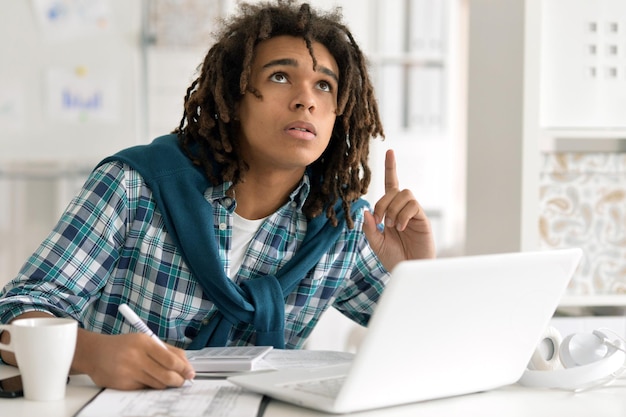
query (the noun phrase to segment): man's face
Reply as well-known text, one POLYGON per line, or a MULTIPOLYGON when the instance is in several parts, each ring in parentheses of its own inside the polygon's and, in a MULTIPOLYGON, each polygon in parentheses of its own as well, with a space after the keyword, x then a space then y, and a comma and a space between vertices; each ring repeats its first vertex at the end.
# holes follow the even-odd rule
POLYGON ((303 172, 304 168, 319 158, 329 143, 336 117, 338 81, 339 70, 335 60, 326 47, 317 42, 313 42, 313 49, 317 62, 316 70, 313 70, 313 62, 303 38, 288 36, 279 36, 259 43, 256 48, 251 68, 250 85, 260 93, 260 98, 249 92, 245 93, 238 105, 238 117, 241 125, 240 138, 244 160, 249 164, 251 169, 276 169, 303 172))

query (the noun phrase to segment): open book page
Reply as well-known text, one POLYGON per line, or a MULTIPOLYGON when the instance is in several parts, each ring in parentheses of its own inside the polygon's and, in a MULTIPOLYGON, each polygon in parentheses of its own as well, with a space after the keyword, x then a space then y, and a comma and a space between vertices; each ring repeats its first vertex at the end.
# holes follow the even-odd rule
POLYGON ((205 417, 212 416, 235 417, 256 417, 262 400, 263 396, 242 389, 225 380, 205 379, 197 379, 191 384, 186 383, 184 387, 161 390, 150 389, 131 391, 122 391, 110 389, 105 389, 77 413, 75 417, 153 417, 158 416, 181 417, 205 417))

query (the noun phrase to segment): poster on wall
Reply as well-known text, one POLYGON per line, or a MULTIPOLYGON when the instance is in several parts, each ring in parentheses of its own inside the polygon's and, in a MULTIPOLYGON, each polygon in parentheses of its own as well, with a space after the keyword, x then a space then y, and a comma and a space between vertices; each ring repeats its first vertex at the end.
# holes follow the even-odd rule
POLYGON ((119 121, 119 83, 117 77, 114 73, 93 71, 83 67, 73 69, 63 68, 51 68, 46 72, 47 117, 52 121, 79 124, 90 122, 105 123, 115 123, 119 121))
POLYGON ((86 36, 106 33, 111 30, 112 22, 111 8, 108 0, 32 0, 33 11, 37 23, 42 33, 42 39, 49 42, 62 41, 76 39, 86 36))
POLYGON ((154 46, 161 47, 205 47, 210 42, 218 20, 224 13, 222 2, 213 0, 150 0, 147 5, 147 28, 154 46))

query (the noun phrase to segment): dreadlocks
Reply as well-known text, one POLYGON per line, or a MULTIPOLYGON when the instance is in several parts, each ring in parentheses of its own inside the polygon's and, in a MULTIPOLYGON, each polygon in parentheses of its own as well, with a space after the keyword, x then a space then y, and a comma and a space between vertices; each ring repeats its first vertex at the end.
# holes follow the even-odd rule
POLYGON ((310 165, 311 190, 303 209, 305 216, 312 218, 324 213, 337 226, 337 220, 334 205, 339 197, 342 201, 348 227, 353 227, 349 204, 366 193, 371 179, 371 172, 368 166, 369 142, 371 137, 384 135, 372 86, 368 75, 365 58, 347 27, 341 23, 342 16, 338 10, 324 14, 316 13, 306 4, 298 5, 292 0, 279 0, 273 3, 240 5, 241 13, 226 22, 215 43, 207 53, 201 68, 199 77, 193 81, 185 96, 184 113, 179 126, 174 132, 178 134, 183 148, 194 163, 201 166, 213 185, 226 181, 233 182, 228 195, 233 196, 233 187, 243 179, 247 166, 240 153, 236 124, 234 120, 235 106, 245 92, 259 94, 249 83, 255 47, 260 42, 283 34, 304 38, 315 68, 317 64, 312 47, 314 41, 324 45, 336 60, 340 71, 337 116, 329 145, 322 155, 310 165))

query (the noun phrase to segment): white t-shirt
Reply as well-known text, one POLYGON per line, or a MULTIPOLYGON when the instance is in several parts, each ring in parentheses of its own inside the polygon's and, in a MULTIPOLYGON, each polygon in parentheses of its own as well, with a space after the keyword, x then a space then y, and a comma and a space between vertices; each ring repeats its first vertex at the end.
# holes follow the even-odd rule
POLYGON ((254 220, 248 220, 234 213, 233 214, 232 242, 231 249, 230 270, 229 278, 232 279, 237 273, 242 265, 245 254, 252 239, 266 218, 254 220))

